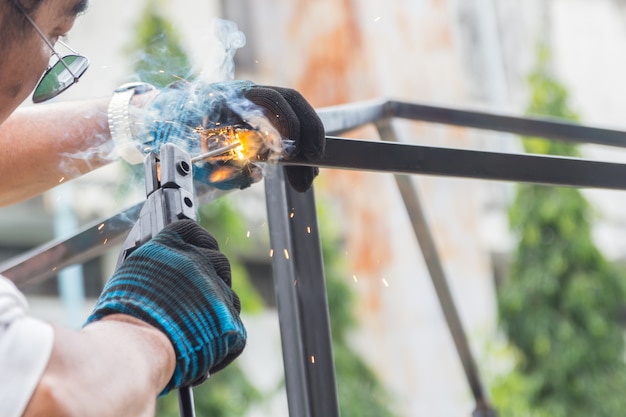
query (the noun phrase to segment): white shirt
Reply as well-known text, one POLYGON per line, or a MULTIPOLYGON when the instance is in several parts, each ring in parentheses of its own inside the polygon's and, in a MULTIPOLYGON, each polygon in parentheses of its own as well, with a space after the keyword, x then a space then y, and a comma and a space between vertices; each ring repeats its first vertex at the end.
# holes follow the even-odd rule
POLYGON ((33 393, 49 359, 53 343, 53 330, 50 325, 42 321, 26 316, 28 305, 24 297, 10 280, 0 275, 0 417, 17 417, 21 416, 33 393))

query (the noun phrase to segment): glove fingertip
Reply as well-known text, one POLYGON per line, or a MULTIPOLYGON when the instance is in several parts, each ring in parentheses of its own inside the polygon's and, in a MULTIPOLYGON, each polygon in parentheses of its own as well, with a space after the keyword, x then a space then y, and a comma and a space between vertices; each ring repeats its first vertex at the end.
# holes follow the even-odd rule
POLYGON ((318 114, 301 93, 293 89, 282 87, 267 87, 277 91, 289 104, 298 116, 300 123, 300 138, 298 146, 301 153, 308 159, 316 159, 322 156, 325 150, 325 129, 322 121, 318 114))
POLYGON ((289 182, 294 189, 299 192, 306 192, 311 186, 315 178, 318 174, 320 170, 316 167, 296 166, 288 166, 285 171, 289 182))
POLYGON ((232 286, 232 282, 231 267, 230 263, 227 257, 220 252, 215 250, 210 250, 205 252, 207 258, 211 263, 215 271, 220 278, 230 287, 232 286))
POLYGON ((194 221, 189 219, 183 219, 166 226, 163 230, 171 231, 177 234, 181 239, 187 243, 200 247, 213 250, 219 250, 219 246, 217 240, 207 231, 194 221))

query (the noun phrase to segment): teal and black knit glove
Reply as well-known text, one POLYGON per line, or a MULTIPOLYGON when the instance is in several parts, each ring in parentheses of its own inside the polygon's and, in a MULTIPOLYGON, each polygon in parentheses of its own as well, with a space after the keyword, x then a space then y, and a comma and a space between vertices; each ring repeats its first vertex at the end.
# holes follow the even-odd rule
MULTIPOLYGON (((258 153, 273 151, 285 158, 298 155, 313 161, 323 155, 325 146, 325 133, 323 123, 314 109, 299 92, 293 89, 258 85, 251 82, 239 80, 212 84, 178 82, 160 92, 151 104, 145 123, 150 139, 147 147, 157 151, 163 143, 173 142, 194 156, 209 150, 200 132, 229 126, 255 130, 265 130, 261 124, 274 127, 280 138, 267 146, 258 153)), ((222 189, 245 188, 260 179, 260 171, 249 161, 230 160, 226 162, 213 161, 194 168, 194 179, 222 189), (217 169, 225 171, 230 168, 233 175, 213 175, 217 169)), ((309 188, 318 173, 317 167, 291 166, 286 168, 287 179, 296 190, 303 192, 309 188)))
POLYGON ((231 288, 231 274, 229 261, 219 250, 216 240, 192 220, 181 220, 166 227, 152 239, 137 249, 122 263, 106 285, 86 325, 111 314, 126 314, 137 318, 159 329, 167 335, 173 345, 176 355, 176 367, 173 375, 162 394, 179 387, 198 384, 206 379, 208 373, 217 372, 233 361, 243 351, 246 341, 246 331, 240 319, 240 300, 231 288))

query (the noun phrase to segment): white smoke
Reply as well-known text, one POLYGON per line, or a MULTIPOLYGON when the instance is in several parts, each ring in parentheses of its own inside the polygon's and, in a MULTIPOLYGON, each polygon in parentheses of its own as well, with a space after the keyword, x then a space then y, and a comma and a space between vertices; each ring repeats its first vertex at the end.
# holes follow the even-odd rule
POLYGON ((214 19, 211 28, 211 33, 206 42, 206 47, 200 55, 195 57, 194 62, 197 66, 195 71, 199 74, 198 78, 203 82, 211 83, 216 82, 229 81, 234 79, 235 69, 234 57, 238 49, 244 47, 246 43, 246 38, 243 32, 239 30, 235 22, 222 19, 214 19))

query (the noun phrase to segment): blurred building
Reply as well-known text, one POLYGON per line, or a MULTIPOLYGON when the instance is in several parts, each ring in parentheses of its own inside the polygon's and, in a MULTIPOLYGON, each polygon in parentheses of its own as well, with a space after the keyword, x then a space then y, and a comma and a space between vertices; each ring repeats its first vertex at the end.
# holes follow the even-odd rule
MULTIPOLYGON (((248 42, 236 55, 236 77, 298 89, 317 107, 381 98, 516 114, 523 114, 527 97, 526 77, 535 62, 537 42, 546 41, 553 52, 555 72, 568 89, 583 123, 625 129, 626 80, 621 75, 626 71, 626 12, 620 0, 416 0, 383 1, 379 0, 249 0, 199 1, 183 0, 169 3, 167 11, 197 63, 211 62, 211 50, 207 43, 212 18, 221 17, 236 22, 248 42)), ((351 337, 354 348, 366 358, 395 398, 393 406, 401 416, 469 416, 474 404, 418 246, 391 174, 323 170, 316 184, 318 201, 330 204, 345 238, 345 255, 351 272, 345 277, 358 296, 359 329, 351 337)), ((486 383, 495 371, 490 352, 497 341, 494 283, 505 268, 513 240, 507 229, 506 210, 515 185, 485 181, 417 176, 413 179, 420 193, 460 315, 486 383)), ((113 214, 141 198, 140 191, 119 198, 116 164, 72 182, 70 197, 52 194, 0 211, 0 251, 5 258, 53 238, 57 198, 68 199, 80 225, 113 214)), ((69 38, 70 45, 91 58, 91 67, 79 84, 63 95, 62 100, 106 95, 131 75, 132 59, 124 53, 144 2, 91 2, 90 11, 79 19, 69 38)), ((518 139, 510 135, 419 123, 397 122, 395 126, 406 143, 519 153, 518 139)), ((612 260, 625 257, 626 222, 621 207, 626 195, 615 191, 585 190, 600 214, 596 230, 597 243, 612 260)), ((276 347, 276 341, 259 337, 267 326, 277 332, 275 323, 254 317, 251 321, 251 341, 243 361, 258 378, 279 378, 280 357, 276 355, 261 365, 254 359, 276 347)), ((62 321, 64 316, 56 299, 58 287, 52 282, 30 290, 34 312, 42 317, 62 321)), ((85 266, 86 312, 99 284, 109 275, 116 252, 85 266)), ((583 147, 588 157, 625 162, 624 152, 595 146, 583 147)), ((375 130, 365 128, 349 135, 360 138, 377 139, 375 130)), ((244 198, 263 198, 259 187, 244 198)))

